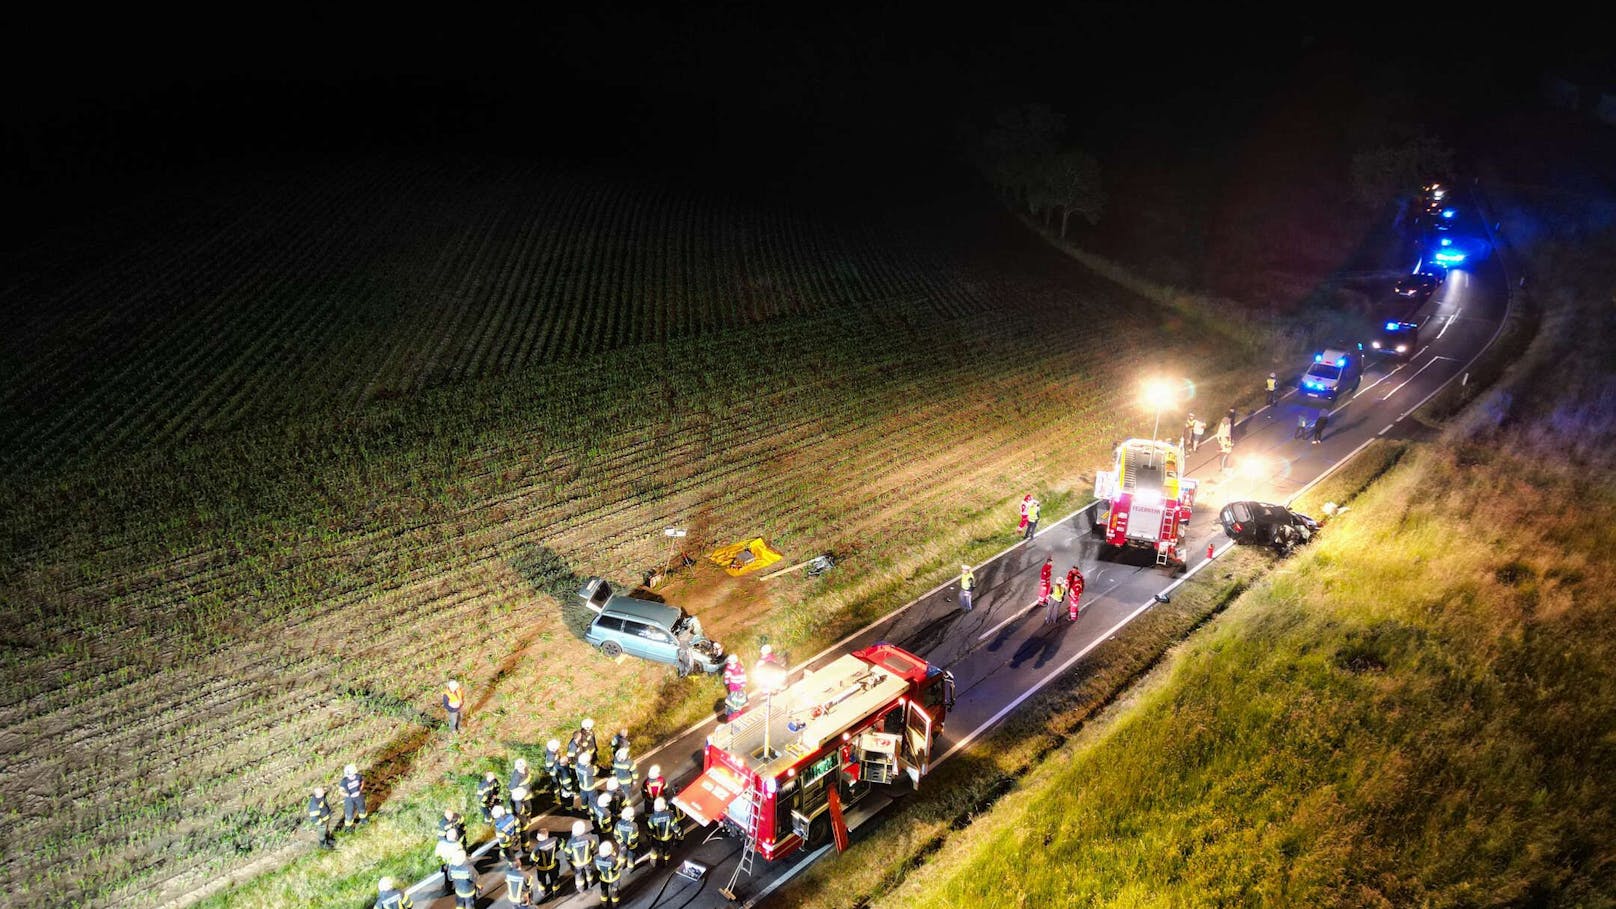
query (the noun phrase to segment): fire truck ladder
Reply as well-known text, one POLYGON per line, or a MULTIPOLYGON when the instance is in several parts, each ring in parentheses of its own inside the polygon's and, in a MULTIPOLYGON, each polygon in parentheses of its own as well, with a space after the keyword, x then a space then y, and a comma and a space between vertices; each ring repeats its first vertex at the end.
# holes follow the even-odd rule
POLYGON ((763 801, 761 789, 761 780, 756 780, 746 788, 745 798, 748 804, 748 819, 744 834, 744 842, 740 859, 727 885, 719 889, 719 893, 732 902, 737 901, 735 887, 742 876, 751 873, 757 849, 758 834, 763 801))

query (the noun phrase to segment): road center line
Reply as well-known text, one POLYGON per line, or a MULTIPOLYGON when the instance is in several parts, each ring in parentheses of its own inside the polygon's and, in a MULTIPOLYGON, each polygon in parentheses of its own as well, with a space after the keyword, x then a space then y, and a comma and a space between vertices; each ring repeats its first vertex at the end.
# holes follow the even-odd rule
POLYGON ((1381 400, 1383 401, 1387 400, 1412 381, 1422 372, 1437 362, 1439 358, 1433 358, 1427 362, 1400 384, 1387 393, 1381 400))

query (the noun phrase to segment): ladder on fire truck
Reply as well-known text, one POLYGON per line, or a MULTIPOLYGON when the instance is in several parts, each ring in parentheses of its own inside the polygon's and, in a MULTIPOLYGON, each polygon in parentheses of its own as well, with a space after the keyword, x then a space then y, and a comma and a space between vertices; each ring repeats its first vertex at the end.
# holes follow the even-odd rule
POLYGON ((760 817, 763 805, 763 796, 758 781, 754 780, 746 789, 744 798, 747 804, 747 822, 743 831, 743 844, 740 859, 727 885, 719 889, 719 893, 732 902, 737 900, 735 888, 742 876, 750 876, 757 850, 760 817))

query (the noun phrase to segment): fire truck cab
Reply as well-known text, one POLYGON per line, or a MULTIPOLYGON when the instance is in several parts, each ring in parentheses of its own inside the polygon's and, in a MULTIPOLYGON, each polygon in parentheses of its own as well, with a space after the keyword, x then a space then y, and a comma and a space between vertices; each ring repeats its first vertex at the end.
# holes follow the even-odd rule
POLYGON ((704 827, 720 820, 766 861, 781 858, 806 845, 817 845, 834 833, 839 845, 845 843, 847 827, 841 811, 883 787, 914 786, 929 772, 935 743, 954 698, 952 675, 895 645, 880 643, 843 656, 769 696, 755 697, 744 711, 716 728, 704 748, 703 773, 673 799, 674 804, 704 827))
POLYGON ((1181 475, 1184 458, 1181 446, 1160 440, 1128 439, 1117 446, 1113 469, 1097 471, 1095 495, 1100 500, 1095 510, 1094 529, 1112 549, 1141 548, 1154 550, 1157 564, 1183 571, 1186 566, 1183 548, 1198 482, 1181 475))

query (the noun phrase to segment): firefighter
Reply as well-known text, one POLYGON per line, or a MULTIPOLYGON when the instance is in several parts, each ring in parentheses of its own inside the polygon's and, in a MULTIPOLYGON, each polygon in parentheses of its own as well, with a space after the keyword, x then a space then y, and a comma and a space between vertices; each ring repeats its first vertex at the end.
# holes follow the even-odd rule
POLYGON ((515 799, 517 790, 531 791, 533 780, 531 771, 526 760, 519 757, 513 763, 507 784, 507 810, 514 813, 516 809, 515 799))
POLYGON ((588 748, 577 753, 574 768, 574 772, 580 795, 587 800, 590 796, 595 786, 595 773, 594 752, 592 748, 588 748))
POLYGON ((603 794, 609 797, 611 810, 614 817, 628 802, 630 791, 619 784, 616 777, 608 777, 603 788, 603 794))
POLYGON ((1068 615, 1070 621, 1076 621, 1080 614, 1080 602, 1085 584, 1085 578, 1077 566, 1073 565, 1068 571, 1066 579, 1068 615))
POLYGON ((671 843, 681 835, 678 819, 669 808, 665 799, 658 797, 653 803, 653 810, 648 819, 648 825, 652 847, 653 867, 659 867, 663 864, 671 861, 671 843))
POLYGON ((492 812, 495 839, 502 856, 507 862, 520 847, 521 830, 519 822, 515 815, 507 812, 502 806, 495 806, 492 812))
POLYGON ((747 673, 738 656, 732 653, 728 655, 722 677, 727 692, 724 703, 726 714, 726 720, 744 708, 747 702, 746 686, 747 682, 747 673))
POLYGON ((477 873, 471 864, 466 853, 462 850, 458 850, 450 856, 451 861, 447 869, 447 876, 453 887, 456 909, 475 909, 476 900, 478 895, 477 873))
POLYGON ((530 813, 538 808, 539 801, 538 796, 543 794, 546 805, 555 798, 556 782, 548 762, 550 757, 546 754, 546 762, 533 769, 533 782, 529 789, 529 807, 530 813))
POLYGON ((461 716, 465 703, 465 695, 460 683, 454 679, 449 679, 444 684, 441 701, 446 713, 451 734, 457 734, 460 727, 461 716))
POLYGON ((491 823, 492 819, 491 809, 501 802, 503 794, 501 785, 494 770, 487 770, 478 785, 477 790, 477 797, 484 820, 491 823))
POLYGON ((1028 521, 1026 525, 1024 536, 1024 541, 1029 541, 1034 537, 1041 515, 1041 505, 1038 500, 1034 499, 1028 504, 1027 517, 1028 521))
POLYGON ((626 727, 621 729, 613 735, 610 744, 610 753, 615 756, 619 750, 630 747, 629 731, 626 727))
POLYGON ((533 870, 535 887, 540 892, 540 899, 546 899, 559 891, 559 844, 547 828, 541 827, 537 830, 536 836, 531 852, 531 861, 533 870))
POLYGON ((374 909, 413 909, 413 904, 406 893, 396 888, 394 880, 390 877, 384 877, 379 880, 378 887, 378 897, 374 904, 374 909))
POLYGON ((465 851, 461 842, 454 838, 446 838, 444 830, 440 829, 439 835, 434 847, 434 854, 439 864, 439 871, 443 881, 444 893, 453 893, 453 885, 449 873, 449 867, 453 863, 456 855, 465 851))
POLYGON ((774 652, 772 646, 768 644, 763 644, 760 649, 759 663, 775 665, 783 668, 785 664, 782 658, 774 652))
POLYGON ((512 906, 518 909, 527 909, 533 905, 531 901, 531 888, 528 875, 523 865, 522 859, 519 854, 515 862, 507 864, 503 874, 506 887, 506 895, 512 906))
POLYGON ((574 822, 571 837, 564 846, 565 855, 574 875, 577 892, 581 894, 593 885, 595 876, 594 865, 595 854, 599 843, 599 838, 589 832, 586 823, 580 820, 574 822))
POLYGON ((334 839, 331 826, 332 812, 323 787, 315 787, 308 802, 307 813, 319 847, 323 849, 330 849, 334 847, 334 839))
POLYGON ((1271 371, 1267 377, 1265 385, 1268 405, 1273 407, 1277 402, 1277 377, 1276 373, 1271 371))
POLYGON ((959 601, 962 611, 970 612, 973 607, 972 597, 976 582, 974 573, 968 564, 962 564, 959 586, 960 592, 959 601))
POLYGON ((619 904, 621 881, 626 863, 610 839, 599 844, 599 853, 594 862, 595 870, 598 875, 600 890, 600 903, 605 906, 614 907, 619 904))
POLYGON ((601 836, 610 836, 614 815, 612 794, 602 792, 590 802, 590 819, 596 833, 601 836))
POLYGON ((557 770, 555 778, 557 785, 557 801, 564 810, 571 811, 576 810, 577 801, 576 781, 569 754, 562 753, 557 756, 557 770))
POLYGON ((629 749, 625 746, 616 750, 613 766, 613 778, 627 793, 638 780, 637 767, 629 755, 629 749))
POLYGON ((364 781, 355 764, 347 764, 344 770, 344 775, 339 782, 339 788, 343 796, 344 816, 344 827, 352 827, 365 823, 367 816, 364 791, 364 781))
POLYGON ((568 749, 576 761, 586 749, 591 756, 591 762, 599 748, 594 731, 594 720, 586 717, 581 723, 580 728, 575 731, 568 744, 568 749))
MULTIPOLYGON (((547 741, 545 755, 543 761, 543 770, 550 780, 552 794, 559 800, 561 796, 561 759, 562 755, 559 740, 553 738, 547 741)), ((565 772, 570 776, 570 768, 565 772)))
POLYGON ((452 809, 445 809, 443 816, 437 821, 437 827, 440 839, 458 844, 461 850, 466 850, 466 832, 464 819, 452 809))
POLYGON ((614 836, 624 860, 632 867, 636 860, 636 851, 640 846, 640 831, 635 809, 631 807, 623 807, 613 828, 614 836))
POLYGON ((649 767, 642 790, 642 797, 645 802, 651 803, 662 797, 666 789, 666 780, 662 773, 659 765, 654 764, 649 767))

